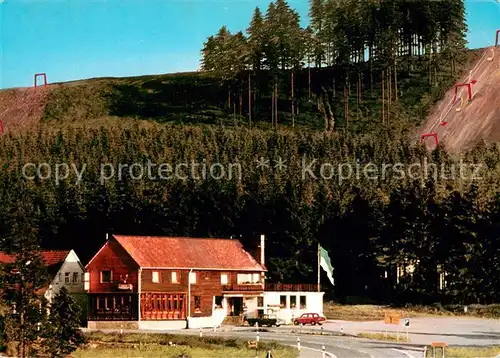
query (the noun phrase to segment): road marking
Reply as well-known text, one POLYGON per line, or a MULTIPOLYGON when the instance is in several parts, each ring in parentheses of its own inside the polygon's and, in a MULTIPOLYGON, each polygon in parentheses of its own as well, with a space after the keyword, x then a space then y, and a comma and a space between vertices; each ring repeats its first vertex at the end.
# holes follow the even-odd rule
POLYGON ((358 350, 360 349, 356 350, 367 355, 371 358, 375 358, 375 356, 374 356, 368 352, 363 350, 358 350))
POLYGON ((416 357, 409 353, 405 351, 398 349, 392 348, 392 350, 399 352, 405 355, 410 358, 416 358, 416 357))
MULTIPOLYGON (((302 349, 306 349, 322 353, 323 351, 319 349, 312 348, 304 346, 301 346, 302 349)), ((337 356, 332 353, 325 351, 325 356, 327 356, 333 358, 338 358, 337 356)), ((289 345, 295 347, 297 346, 295 345, 289 345)))

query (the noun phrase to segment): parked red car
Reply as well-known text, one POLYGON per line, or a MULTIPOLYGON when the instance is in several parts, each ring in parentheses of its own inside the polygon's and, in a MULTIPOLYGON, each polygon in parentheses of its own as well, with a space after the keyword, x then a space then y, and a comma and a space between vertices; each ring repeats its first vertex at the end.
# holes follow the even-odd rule
POLYGON ((317 325, 315 324, 321 325, 325 320, 326 322, 326 318, 316 313, 304 313, 306 314, 302 314, 299 318, 297 318, 293 321, 294 325, 298 325, 300 324, 307 325, 305 324, 317 325))

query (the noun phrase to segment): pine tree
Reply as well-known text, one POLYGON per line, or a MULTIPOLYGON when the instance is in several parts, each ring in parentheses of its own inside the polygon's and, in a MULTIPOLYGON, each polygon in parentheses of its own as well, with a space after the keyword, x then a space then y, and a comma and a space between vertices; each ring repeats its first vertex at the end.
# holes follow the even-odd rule
POLYGON ((54 298, 51 304, 49 319, 49 328, 47 331, 45 346, 51 357, 56 357, 67 356, 77 349, 80 345, 84 343, 84 337, 79 327, 80 308, 74 300, 69 294, 66 288, 62 287, 58 294, 54 298))
POLYGON ((12 342, 18 342, 18 354, 22 357, 26 357, 33 356, 38 348, 36 343, 39 339, 41 333, 40 328, 45 325, 46 317, 45 311, 46 303, 43 297, 40 296, 37 291, 45 286, 47 282, 47 277, 44 265, 39 253, 28 247, 25 251, 16 255, 16 259, 13 265, 6 265, 2 271, 1 283, 5 288, 3 294, 3 298, 6 303, 12 310, 5 323, 6 340, 12 342))

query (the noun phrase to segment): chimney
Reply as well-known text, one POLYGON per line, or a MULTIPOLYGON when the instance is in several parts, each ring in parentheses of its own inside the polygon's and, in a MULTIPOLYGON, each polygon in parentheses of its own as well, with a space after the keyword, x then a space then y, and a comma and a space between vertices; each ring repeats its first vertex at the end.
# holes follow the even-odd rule
POLYGON ((263 235, 260 235, 260 263, 261 265, 265 265, 265 235, 261 234, 263 235))

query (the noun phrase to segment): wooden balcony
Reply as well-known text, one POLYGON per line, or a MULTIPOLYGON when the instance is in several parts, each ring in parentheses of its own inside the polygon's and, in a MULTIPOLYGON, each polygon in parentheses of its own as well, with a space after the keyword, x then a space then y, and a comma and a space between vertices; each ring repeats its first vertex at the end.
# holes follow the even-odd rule
POLYGON ((260 283, 256 283, 252 284, 231 284, 223 285, 222 287, 222 291, 225 292, 256 292, 256 291, 261 292, 264 290, 264 284, 260 283))
POLYGON ((318 290, 317 284, 295 284, 275 283, 266 283, 265 286, 265 291, 291 292, 317 292, 318 290))

